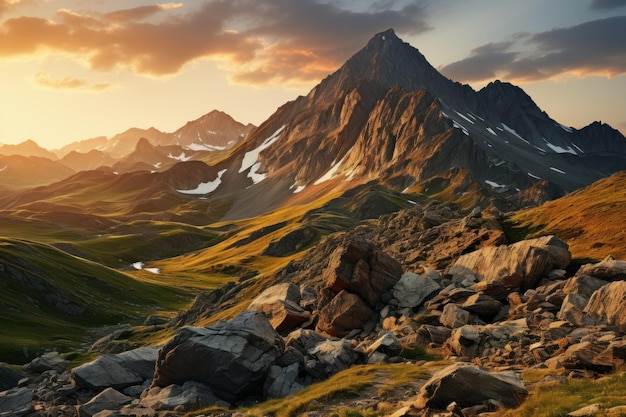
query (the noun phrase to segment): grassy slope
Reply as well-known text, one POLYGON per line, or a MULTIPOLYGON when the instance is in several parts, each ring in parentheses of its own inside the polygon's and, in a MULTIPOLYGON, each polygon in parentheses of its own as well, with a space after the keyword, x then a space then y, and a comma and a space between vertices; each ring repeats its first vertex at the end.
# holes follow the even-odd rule
POLYGON ((617 259, 626 259, 626 228, 624 224, 626 217, 626 170, 599 181, 585 188, 553 201, 547 203, 542 206, 519 212, 511 217, 509 224, 511 230, 534 236, 549 234, 555 234, 566 241, 569 245, 574 258, 600 260, 610 255, 617 259))
POLYGON ((177 310, 188 302, 191 295, 174 288, 142 282, 96 263, 69 255, 48 245, 22 240, 1 238, 0 243, 0 323, 0 361, 18 362, 30 359, 23 356, 23 348, 28 348, 31 353, 42 348, 56 348, 62 350, 75 346, 83 340, 88 328, 102 325, 141 321, 148 315, 163 310, 177 310), (79 313, 71 310, 76 306, 85 308, 79 313))

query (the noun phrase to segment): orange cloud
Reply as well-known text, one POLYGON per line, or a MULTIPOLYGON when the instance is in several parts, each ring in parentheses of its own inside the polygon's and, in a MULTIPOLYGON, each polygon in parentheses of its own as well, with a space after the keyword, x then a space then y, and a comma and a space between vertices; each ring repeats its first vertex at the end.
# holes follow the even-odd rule
MULTIPOLYGON (((396 10, 374 10, 366 12, 356 12, 317 0, 298 2, 290 0, 240 0, 236 1, 204 1, 185 14, 181 3, 158 4, 119 10, 106 13, 92 12, 77 12, 66 9, 58 10, 53 20, 35 16, 25 16, 8 19, 0 23, 0 58, 34 55, 42 51, 52 54, 72 55, 84 62, 92 69, 103 71, 124 67, 140 75, 163 76, 179 73, 186 64, 202 59, 227 59, 235 81, 256 84, 283 82, 306 82, 319 79, 334 69, 376 32, 391 27, 406 33, 418 33, 430 28, 422 19, 425 15, 423 7, 412 5, 396 10)), ((0 5, 8 5, 7 0, 0 0, 0 5)))
POLYGON ((57 79, 52 78, 47 72, 37 72, 34 76, 34 80, 37 85, 46 88, 58 90, 77 90, 97 92, 105 90, 112 86, 108 83, 89 83, 87 80, 68 77, 57 79))

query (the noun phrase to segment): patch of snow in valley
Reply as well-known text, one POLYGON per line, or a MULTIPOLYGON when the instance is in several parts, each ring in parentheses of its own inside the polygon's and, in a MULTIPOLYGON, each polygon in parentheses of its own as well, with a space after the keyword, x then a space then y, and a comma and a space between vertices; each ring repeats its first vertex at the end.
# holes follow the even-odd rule
POLYGON ((504 131, 504 129, 500 127, 496 127, 497 130, 504 131))
POLYGON ((160 274, 161 272, 162 271, 158 268, 155 268, 151 267, 150 268, 146 268, 142 269, 144 270, 151 273, 156 274, 160 274))
POLYGON ((179 156, 175 156, 170 153, 168 154, 168 158, 176 160, 183 162, 188 161, 191 159, 191 156, 187 157, 183 151, 179 156))
POLYGON ((462 118, 468 122, 472 124, 476 123, 475 122, 466 116, 455 110, 456 113, 462 118))
POLYGON ((144 263, 142 262, 136 262, 130 265, 137 270, 144 270, 148 272, 150 272, 154 274, 160 274, 161 272, 159 268, 144 268, 144 263))
POLYGON ((528 175, 529 176, 535 179, 539 179, 540 180, 541 178, 529 172, 528 175))
POLYGON ((413 205, 417 205, 417 202, 416 202, 412 200, 407 200, 407 202, 413 205))
POLYGON ((278 139, 280 134, 286 125, 281 126, 275 133, 263 141, 258 147, 251 151, 245 153, 242 162, 241 168, 239 170, 239 174, 250 168, 257 163, 260 153, 265 149, 272 145, 278 139))
POLYGON ((157 169, 161 167, 162 163, 163 162, 158 162, 152 165, 157 169))
POLYGON ((536 148, 536 149, 545 154, 546 153, 547 153, 545 150, 537 146, 532 145, 536 148))
POLYGON ((227 149, 227 148, 223 146, 211 145, 193 143, 185 147, 189 150, 196 151, 219 151, 227 149))
POLYGON ((304 190, 306 186, 302 185, 300 186, 296 186, 295 184, 289 189, 294 189, 293 192, 294 194, 299 193, 304 190))
POLYGON ((566 174, 567 173, 559 169, 554 167, 550 167, 550 169, 554 171, 562 174, 566 174))
POLYGON ((212 135, 216 135, 216 132, 211 130, 210 130, 208 131, 207 132, 207 133, 212 135))
POLYGON ((551 143, 547 140, 544 138, 542 139, 546 142, 547 146, 555 152, 560 154, 565 153, 569 153, 574 155, 578 155, 577 154, 569 145, 567 148, 560 147, 562 146, 555 145, 551 143))
POLYGON ((469 133, 467 129, 455 121, 453 119, 453 126, 454 128, 461 129, 465 135, 469 136, 469 133))
POLYGON ((575 144, 572 144, 581 154, 585 152, 580 148, 580 147, 575 144))
POLYGON ((216 190, 221 183, 221 179, 223 174, 227 172, 227 168, 219 171, 216 179, 212 181, 205 183, 200 183, 195 189, 187 190, 176 190, 180 193, 185 194, 207 194, 212 192, 216 190))
POLYGON ((490 180, 485 180, 484 182, 488 185, 494 188, 505 188, 508 186, 500 184, 490 180))
POLYGON ((506 124, 502 123, 501 122, 502 127, 508 132, 512 134, 519 139, 528 144, 530 144, 530 142, 525 139, 521 136, 513 129, 507 126, 506 124))
POLYGON ((497 134, 494 130, 489 127, 487 127, 486 130, 490 133, 495 136, 497 136, 497 134))

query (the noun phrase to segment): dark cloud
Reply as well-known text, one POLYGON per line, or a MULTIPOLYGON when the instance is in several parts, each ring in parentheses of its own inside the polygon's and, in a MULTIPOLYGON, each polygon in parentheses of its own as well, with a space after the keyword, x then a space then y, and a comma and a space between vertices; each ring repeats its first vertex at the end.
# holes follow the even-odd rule
MULTIPOLYGON (((178 73, 187 64, 199 59, 219 59, 230 63, 234 80, 247 83, 298 82, 317 80, 334 69, 359 48, 375 33, 392 27, 401 33, 416 34, 429 29, 423 4, 428 0, 398 6, 394 9, 354 11, 321 1, 263 0, 211 0, 201 4, 185 14, 185 9, 174 3, 125 9, 104 14, 59 10, 54 20, 26 16, 5 20, 0 25, 0 57, 27 56, 41 51, 75 55, 82 60, 86 59, 92 69, 107 71, 119 67, 128 68, 137 73, 158 76, 178 73)), ((0 5, 7 5, 6 0, 0 0, 0 5)))
POLYGON ((518 82, 543 80, 563 75, 588 76, 593 75, 611 77, 626 74, 626 16, 618 16, 584 23, 570 28, 561 28, 537 34, 518 36, 515 41, 487 44, 473 50, 469 57, 442 67, 441 71, 453 79, 465 82, 483 81, 498 78, 518 82), (532 48, 530 52, 521 52, 528 47, 532 48))
POLYGON ((36 85, 46 88, 58 90, 73 90, 90 91, 99 92, 111 88, 111 85, 107 83, 89 83, 87 80, 70 77, 66 77, 59 79, 55 79, 45 72, 39 72, 35 74, 34 79, 36 85))
POLYGON ((626 0, 593 0, 590 6, 590 9, 595 10, 615 9, 622 7, 626 7, 626 0))

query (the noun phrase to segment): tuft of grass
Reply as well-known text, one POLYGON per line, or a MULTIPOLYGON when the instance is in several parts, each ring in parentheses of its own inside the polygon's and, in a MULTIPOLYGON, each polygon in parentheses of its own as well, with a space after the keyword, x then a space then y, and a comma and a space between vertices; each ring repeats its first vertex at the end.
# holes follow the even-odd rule
POLYGON ((528 399, 517 409, 504 411, 502 415, 506 417, 520 416, 525 417, 555 417, 564 416, 573 411, 592 404, 600 404, 602 409, 598 416, 608 415, 608 408, 626 405, 626 374, 622 373, 595 380, 584 379, 571 381, 557 386, 541 387, 530 395, 528 399))

